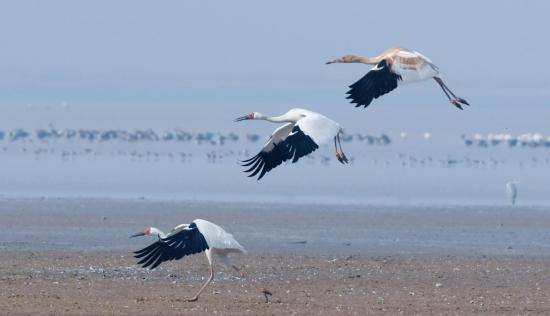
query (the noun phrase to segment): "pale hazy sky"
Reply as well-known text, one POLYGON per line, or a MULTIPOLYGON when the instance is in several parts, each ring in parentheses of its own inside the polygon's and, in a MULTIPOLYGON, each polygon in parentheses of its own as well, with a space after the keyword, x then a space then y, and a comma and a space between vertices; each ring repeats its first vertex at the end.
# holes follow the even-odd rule
MULTIPOLYGON (((382 3, 377 1, 99 1, 1 1, 0 9, 0 106, 11 108, 22 104, 67 101, 73 104, 102 104, 114 107, 130 104, 151 105, 174 104, 199 111, 199 106, 211 109, 232 106, 239 115, 254 109, 273 109, 282 105, 325 108, 330 112, 336 106, 349 109, 353 115, 358 113, 344 99, 347 87, 367 71, 369 67, 361 65, 324 65, 325 61, 349 53, 374 56, 390 46, 402 46, 415 49, 430 57, 439 66, 451 89, 477 106, 500 109, 512 106, 549 106, 550 88, 548 57, 550 45, 548 40, 550 1, 395 1, 382 3)), ((373 107, 399 107, 443 103, 447 107, 446 99, 434 82, 402 88, 376 101, 373 107)))

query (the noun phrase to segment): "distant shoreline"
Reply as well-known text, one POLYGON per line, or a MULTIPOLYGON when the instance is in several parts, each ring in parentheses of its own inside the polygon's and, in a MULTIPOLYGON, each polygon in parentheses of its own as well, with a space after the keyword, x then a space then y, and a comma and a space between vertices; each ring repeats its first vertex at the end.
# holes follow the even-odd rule
POLYGON ((86 249, 92 251, 130 251, 147 243, 144 239, 136 240, 127 237, 149 226, 154 226, 167 230, 180 223, 189 222, 197 218, 204 218, 219 223, 236 236, 250 252, 260 254, 285 255, 297 253, 308 256, 507 256, 550 257, 550 213, 546 207, 461 206, 444 205, 418 206, 359 204, 303 204, 259 202, 226 202, 193 200, 74 198, 10 198, 2 197, 0 205, 0 250, 33 250, 70 251, 86 249))

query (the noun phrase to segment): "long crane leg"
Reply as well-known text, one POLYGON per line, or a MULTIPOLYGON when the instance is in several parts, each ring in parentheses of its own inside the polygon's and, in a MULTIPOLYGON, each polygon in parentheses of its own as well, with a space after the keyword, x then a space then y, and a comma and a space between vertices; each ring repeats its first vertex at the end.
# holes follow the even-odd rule
MULTIPOLYGON (((263 294, 265 298, 265 302, 268 303, 269 301, 269 296, 273 295, 272 294, 272 292, 264 288, 261 288, 259 287, 255 284, 251 282, 252 285, 259 291, 263 294)), ((246 279, 247 277, 246 275, 241 269, 234 265, 232 265, 233 269, 234 269, 239 273, 241 277, 246 279)))
POLYGON ((334 140, 334 142, 336 154, 336 157, 339 162, 343 163, 343 161, 340 153, 338 147, 337 142, 337 138, 335 135, 334 140))
POLYGON ((189 299, 187 299, 188 302, 192 302, 197 301, 199 297, 202 292, 206 287, 213 279, 214 275, 213 266, 214 265, 210 264, 210 276, 208 279, 202 286, 195 296, 189 299))
POLYGON ((447 91, 444 85, 442 80, 438 77, 434 77, 434 79, 439 85, 445 94, 448 98, 451 104, 455 105, 458 108, 462 110, 463 109, 460 103, 452 98, 451 97, 447 91))
POLYGON ((342 164, 343 163, 348 163, 349 161, 345 155, 343 151, 339 135, 338 133, 336 137, 337 139, 340 150, 341 156, 342 161, 341 159, 342 164))
POLYGON ((462 104, 469 105, 469 103, 465 100, 461 98, 456 96, 446 85, 441 78, 437 77, 434 77, 434 80, 437 82, 448 98, 450 102, 458 108, 462 110, 462 104))

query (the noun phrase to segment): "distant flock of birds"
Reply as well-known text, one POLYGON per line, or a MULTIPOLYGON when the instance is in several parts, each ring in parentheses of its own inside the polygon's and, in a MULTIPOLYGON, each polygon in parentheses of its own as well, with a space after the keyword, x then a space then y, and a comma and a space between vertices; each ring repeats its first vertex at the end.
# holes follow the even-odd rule
MULTIPOLYGON (((190 131, 179 128, 158 132, 152 129, 136 129, 132 130, 112 129, 101 130, 97 129, 58 129, 51 127, 48 129, 40 128, 33 131, 17 128, 7 131, 9 132, 0 131, 0 141, 5 140, 12 142, 25 141, 34 141, 47 142, 63 140, 69 141, 78 140, 94 143, 100 143, 113 141, 130 142, 156 142, 160 141, 169 142, 190 142, 201 145, 218 145, 223 146, 229 142, 236 143, 242 140, 253 143, 262 139, 261 135, 252 133, 241 136, 235 133, 207 132, 190 131)), ((550 136, 538 132, 515 135, 508 133, 489 133, 485 135, 477 133, 470 137, 465 134, 459 136, 466 147, 478 147, 485 148, 502 145, 510 147, 543 148, 550 148, 550 136)), ((363 142, 368 145, 389 145, 395 142, 394 138, 384 133, 377 135, 357 133, 353 134, 340 134, 340 142, 363 142)), ((400 132, 398 136, 399 140, 407 140, 410 136, 405 132, 400 132)), ((422 139, 429 140, 433 137, 431 133, 426 132, 421 135, 422 139)))
POLYGON ((532 148, 543 147, 550 148, 550 136, 546 136, 541 133, 526 133, 515 136, 509 133, 495 133, 497 134, 490 133, 485 136, 482 134, 475 134, 472 138, 468 138, 465 134, 461 135, 465 146, 469 147, 474 146, 486 148, 493 146, 506 145, 510 147, 527 147, 532 148))
MULTIPOLYGON (((233 133, 187 131, 180 128, 176 128, 159 132, 152 129, 136 129, 132 130, 110 129, 103 130, 97 129, 57 129, 53 127, 47 129, 41 128, 37 129, 33 132, 20 128, 16 128, 6 132, 0 130, 0 141, 5 140, 13 142, 36 141, 46 142, 64 140, 71 141, 75 140, 86 141, 92 143, 99 143, 112 141, 131 142, 156 142, 160 141, 169 142, 192 142, 197 144, 220 145, 224 145, 229 142, 235 143, 243 140, 254 143, 261 139, 260 134, 248 133, 243 136, 233 133)), ((341 137, 342 142, 350 142, 355 141, 365 142, 369 145, 387 145, 392 143, 392 139, 387 134, 383 133, 378 135, 364 134, 356 133, 358 134, 346 134, 341 137)))
MULTIPOLYGON (((45 142, 59 140, 79 140, 91 142, 106 142, 111 141, 134 142, 147 141, 151 142, 164 141, 195 142, 199 144, 203 144, 222 145, 229 141, 235 142, 239 140, 239 135, 232 133, 225 134, 217 132, 202 132, 188 131, 177 128, 160 132, 160 133, 152 129, 136 129, 131 131, 119 129, 108 129, 104 130, 94 129, 57 129, 52 126, 48 129, 41 128, 37 129, 33 133, 21 128, 16 128, 8 132, 0 131, 0 140, 6 139, 10 141, 25 141, 34 139, 45 142)), ((260 136, 256 134, 247 134, 245 138, 250 141, 254 142, 259 140, 260 136)))

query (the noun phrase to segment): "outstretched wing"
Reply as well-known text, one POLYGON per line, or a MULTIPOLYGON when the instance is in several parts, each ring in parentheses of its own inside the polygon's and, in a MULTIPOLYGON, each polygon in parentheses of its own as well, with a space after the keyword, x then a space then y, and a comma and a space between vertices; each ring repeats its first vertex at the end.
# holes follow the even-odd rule
POLYGON ((291 157, 293 163, 297 162, 300 158, 305 156, 309 154, 319 148, 318 144, 309 136, 304 133, 301 128, 299 124, 296 124, 289 135, 284 142, 289 149, 290 155, 289 160, 291 157))
POLYGON ((250 173, 248 177, 253 177, 260 172, 258 179, 259 181, 265 174, 285 161, 289 159, 290 155, 289 149, 283 143, 292 130, 294 123, 287 123, 274 131, 267 142, 259 153, 255 156, 249 159, 242 161, 242 166, 251 167, 243 172, 250 173))
POLYGON ((170 235, 165 238, 161 238, 156 242, 147 247, 135 252, 135 258, 140 258, 141 260, 137 263, 142 265, 143 268, 148 268, 153 269, 162 263, 166 261, 181 259, 182 257, 202 252, 209 248, 209 247, 204 237, 193 222, 189 226, 177 232, 170 235))
POLYGON ((359 80, 350 86, 350 90, 347 92, 348 96, 347 99, 351 99, 351 104, 355 103, 356 107, 363 106, 366 108, 373 100, 397 88, 398 84, 398 80, 401 80, 401 76, 393 72, 392 71, 390 66, 386 60, 382 60, 364 76, 359 80))
POLYGON ((250 159, 244 160, 242 165, 250 168, 243 172, 250 173, 248 177, 253 177, 259 174, 258 181, 267 173, 287 160, 292 159, 293 163, 297 161, 302 157, 316 150, 318 146, 312 139, 301 130, 299 126, 292 123, 287 123, 276 130, 272 135, 260 153, 250 159))

